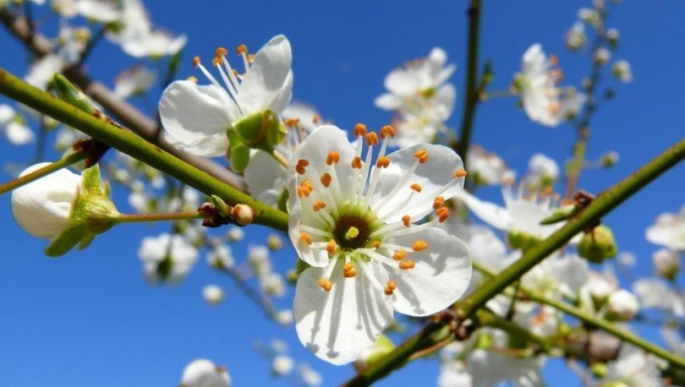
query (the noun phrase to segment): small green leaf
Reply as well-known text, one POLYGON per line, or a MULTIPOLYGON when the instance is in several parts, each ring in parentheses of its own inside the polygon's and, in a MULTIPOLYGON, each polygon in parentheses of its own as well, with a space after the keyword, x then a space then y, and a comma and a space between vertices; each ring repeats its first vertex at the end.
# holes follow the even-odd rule
POLYGON ((92 240, 92 236, 89 236, 90 233, 86 224, 80 223, 66 229, 59 235, 52 240, 45 250, 46 255, 53 257, 58 257, 64 255, 77 245, 87 238, 92 240))

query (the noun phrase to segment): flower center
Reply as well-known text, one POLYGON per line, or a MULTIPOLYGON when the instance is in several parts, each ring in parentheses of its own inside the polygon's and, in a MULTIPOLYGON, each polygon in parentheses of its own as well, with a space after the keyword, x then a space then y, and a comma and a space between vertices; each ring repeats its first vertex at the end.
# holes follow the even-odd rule
POLYGON ((371 238, 371 235, 380 225, 372 211, 356 206, 346 205, 340 209, 340 213, 334 222, 335 224, 332 231, 333 237, 340 248, 347 251, 352 251, 361 248, 365 248, 372 245, 376 238, 371 238))

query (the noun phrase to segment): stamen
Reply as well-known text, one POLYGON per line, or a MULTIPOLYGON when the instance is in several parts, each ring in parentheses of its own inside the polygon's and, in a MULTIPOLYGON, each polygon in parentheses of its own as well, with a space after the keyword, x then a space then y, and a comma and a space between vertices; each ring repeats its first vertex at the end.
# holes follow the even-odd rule
POLYGON ((399 250, 395 252, 392 257, 394 260, 399 261, 403 260, 407 255, 407 251, 405 250, 399 250))
POLYGON ((329 173, 325 173, 321 176, 320 180, 323 186, 327 188, 329 187, 332 181, 332 178, 330 174, 329 173))
POLYGON ((372 242, 372 246, 377 249, 380 248, 380 247, 382 243, 380 240, 377 240, 372 242))
POLYGON ((339 152, 335 151, 330 151, 327 155, 326 163, 329 165, 331 165, 340 161, 340 156, 339 152))
POLYGON ((247 63, 250 64, 254 61, 255 55, 253 54, 248 54, 246 57, 247 63))
POLYGON ((399 262, 399 268, 403 270, 406 270, 411 269, 415 267, 415 264, 413 260, 409 259, 410 260, 407 260, 399 262))
POLYGON ((301 232, 300 235, 299 240, 304 242, 308 245, 310 245, 313 243, 313 239, 312 235, 309 234, 304 232, 301 232))
POLYGON ((285 121, 286 126, 293 127, 293 128, 298 126, 300 120, 297 118, 290 118, 285 121))
POLYGON ((463 169, 458 169, 454 172, 453 177, 456 178, 462 178, 467 176, 467 171, 463 169))
POLYGON ((309 196, 313 190, 313 187, 309 179, 303 181, 297 189, 298 195, 298 197, 302 198, 303 197, 309 197, 309 196))
POLYGON ((353 132, 354 136, 360 138, 358 137, 366 136, 367 130, 366 125, 359 123, 358 124, 357 123, 353 129, 353 132))
POLYGON ((381 128, 380 132, 380 136, 383 140, 384 139, 389 136, 390 138, 394 138, 395 136, 395 129, 390 125, 386 125, 381 128))
POLYGON ((321 200, 319 200, 314 203, 313 208, 314 211, 317 212, 326 207, 326 203, 321 200))
POLYGON ((405 227, 410 227, 411 223, 411 217, 409 215, 405 215, 402 217, 402 221, 405 227))
POLYGON ((223 47, 218 47, 215 51, 215 57, 222 57, 226 55, 227 55, 228 51, 223 47))
POLYGON ((354 264, 351 262, 346 262, 343 267, 343 273, 345 278, 350 278, 355 277, 357 273, 356 272, 354 264))
POLYGON ((363 166, 362 163, 361 157, 357 156, 355 156, 352 161, 351 164, 352 168, 357 169, 362 169, 363 166))
POLYGON ((390 161, 389 157, 384 156, 378 158, 376 166, 379 168, 386 168, 390 165, 390 161))
POLYGON ((379 142, 377 134, 375 132, 371 132, 366 135, 366 142, 367 146, 371 146, 378 145, 379 142))
POLYGON ((438 217, 440 223, 442 223, 446 220, 447 220, 450 215, 450 210, 446 207, 441 207, 437 209, 436 208, 435 212, 438 217))
POLYGON ((416 240, 412 246, 412 249, 415 251, 422 251, 428 248, 428 243, 423 240, 416 240))
POLYGON ((297 161, 296 168, 295 168, 298 174, 302 175, 305 174, 306 170, 306 168, 309 164, 309 161, 305 159, 301 159, 297 161))
POLYGON ((332 256, 335 255, 338 249, 338 246, 334 239, 331 239, 328 243, 326 247, 327 252, 332 256))
POLYGON ((410 188, 418 193, 420 193, 422 190, 422 186, 420 184, 416 183, 412 184, 411 184, 410 188))
POLYGON ((427 162, 428 160, 428 151, 424 149, 420 149, 415 152, 414 157, 418 159, 419 163, 423 164, 427 162))
POLYGON ((199 56, 195 56, 192 61, 194 68, 197 68, 200 64, 201 62, 199 56))
POLYGON ((315 114, 312 119, 312 123, 316 124, 320 121, 321 117, 317 114, 315 114))
POLYGON ((325 291, 328 292, 332 289, 332 285, 333 285, 331 281, 323 278, 320 278, 318 281, 319 286, 325 291))
POLYGON ((434 199, 433 208, 435 210, 437 210, 439 208, 444 206, 445 201, 444 197, 439 196, 434 199))
POLYGON ((389 280, 384 290, 385 294, 388 295, 392 295, 394 291, 396 288, 396 284, 393 280, 389 280))
POLYGON ((247 53, 248 51, 247 46, 244 44, 240 44, 236 49, 236 54, 241 55, 243 55, 247 53))

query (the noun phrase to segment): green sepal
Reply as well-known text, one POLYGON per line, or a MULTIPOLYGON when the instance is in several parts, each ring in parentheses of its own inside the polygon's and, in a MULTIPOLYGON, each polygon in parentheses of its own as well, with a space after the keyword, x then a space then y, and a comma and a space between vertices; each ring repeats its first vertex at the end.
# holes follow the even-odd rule
POLYGON ((99 111, 89 98, 76 87, 67 80, 67 78, 59 74, 55 74, 53 80, 59 96, 63 100, 83 111, 90 114, 94 114, 99 111))
MULTIPOLYGON (((87 238, 89 233, 87 225, 84 223, 77 223, 66 229, 51 241, 45 249, 45 254, 51 257, 58 257, 64 255, 77 245, 87 238)), ((92 235, 90 239, 92 240, 92 235)))
POLYGON ((91 233, 87 233, 81 241, 78 246, 78 250, 80 251, 85 249, 86 248, 91 244, 95 237, 95 234, 91 233))
POLYGON ((367 366, 372 366, 380 360, 384 358, 387 354, 391 353, 396 347, 394 343, 390 338, 385 335, 381 334, 378 339, 374 342, 373 347, 374 352, 366 359, 367 366))
POLYGON ((270 110, 266 110, 261 112, 249 115, 243 118, 233 125, 232 129, 239 135, 243 143, 250 148, 263 150, 269 153, 273 153, 274 147, 282 142, 287 134, 287 130, 282 124, 280 119, 277 114, 270 110))
POLYGON ((102 186, 102 180, 99 166, 100 165, 96 164, 91 167, 84 170, 82 174, 82 186, 88 194, 97 194, 104 195, 105 191, 102 186))
POLYGON ((607 259, 615 257, 618 251, 618 247, 615 241, 612 231, 607 227, 603 225, 599 225, 590 231, 584 234, 581 240, 578 244, 577 249, 578 255, 593 263, 600 263, 607 259))
POLYGON ((229 141, 229 153, 232 167, 235 171, 240 173, 245 170, 249 163, 250 157, 250 150, 248 146, 243 142, 238 133, 231 129, 227 130, 227 134, 229 141))
POLYGON ((308 264, 308 263, 301 259, 297 259, 296 263, 296 267, 295 269, 298 276, 303 272, 310 267, 312 266, 308 264))
POLYGON ((566 206, 568 207, 563 207, 559 209, 554 212, 548 217, 544 219, 539 223, 542 225, 548 225, 568 220, 573 216, 578 213, 578 208, 575 206, 566 206))
POLYGON ((212 203, 222 216, 227 216, 231 215, 231 207, 225 203, 225 201, 219 197, 215 195, 211 195, 211 199, 212 203))

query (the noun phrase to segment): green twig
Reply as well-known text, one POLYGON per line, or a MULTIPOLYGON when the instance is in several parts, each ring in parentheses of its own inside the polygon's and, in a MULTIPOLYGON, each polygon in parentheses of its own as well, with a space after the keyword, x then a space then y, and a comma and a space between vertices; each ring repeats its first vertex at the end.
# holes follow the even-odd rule
POLYGON ((3 69, 0 69, 0 92, 36 110, 48 115, 77 129, 88 135, 125 153, 163 172, 168 174, 208 195, 217 195, 230 205, 243 203, 255 210, 255 222, 283 231, 287 231, 288 223, 288 218, 287 214, 271 207, 234 188, 199 169, 151 144, 129 131, 111 125, 94 117, 63 101, 57 99, 46 93, 27 84, 3 69))
POLYGON ((135 223, 159 221, 193 220, 203 218, 205 215, 197 211, 189 211, 185 212, 165 213, 128 214, 119 214, 116 218, 117 223, 135 223))
POLYGON ((13 190, 36 180, 51 173, 84 160, 88 157, 88 154, 83 152, 76 152, 57 161, 23 176, 0 185, 0 195, 13 190))

